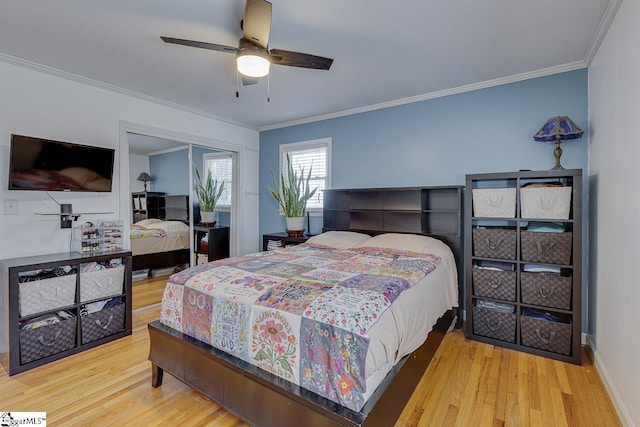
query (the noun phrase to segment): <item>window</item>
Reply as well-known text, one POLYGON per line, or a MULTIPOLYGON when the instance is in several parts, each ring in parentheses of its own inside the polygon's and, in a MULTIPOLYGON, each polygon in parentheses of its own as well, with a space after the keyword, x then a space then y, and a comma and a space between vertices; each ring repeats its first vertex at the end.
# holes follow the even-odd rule
POLYGON ((230 209, 231 207, 232 184, 233 170, 233 161, 231 153, 221 153, 219 154, 204 154, 203 156, 204 170, 210 170, 214 179, 224 182, 224 189, 220 198, 217 206, 225 210, 230 209))
POLYGON ((324 189, 330 188, 330 158, 331 138, 280 145, 280 172, 284 171, 286 167, 287 153, 293 166, 294 171, 299 172, 300 168, 304 169, 306 175, 311 169, 310 185, 311 189, 316 188, 316 192, 312 198, 307 202, 307 210, 312 213, 322 213, 324 189))

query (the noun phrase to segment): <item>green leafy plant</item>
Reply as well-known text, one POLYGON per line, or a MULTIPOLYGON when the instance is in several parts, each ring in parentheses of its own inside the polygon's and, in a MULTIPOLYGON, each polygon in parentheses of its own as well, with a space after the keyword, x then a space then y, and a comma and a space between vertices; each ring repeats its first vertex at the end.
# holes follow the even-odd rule
POLYGON ((214 212, 217 204, 224 190, 224 182, 214 179, 210 170, 207 171, 207 175, 205 180, 203 180, 199 170, 194 164, 195 173, 194 180, 194 188, 197 196, 200 202, 200 210, 206 212, 214 212))
POLYGON ((295 173, 288 154, 287 155, 287 170, 286 175, 281 173, 279 181, 273 172, 271 172, 276 189, 268 188, 270 194, 279 204, 282 208, 286 217, 292 218, 295 217, 301 217, 305 215, 307 202, 313 197, 317 189, 311 190, 309 185, 312 169, 311 167, 305 178, 305 170, 301 166, 298 174, 295 173))

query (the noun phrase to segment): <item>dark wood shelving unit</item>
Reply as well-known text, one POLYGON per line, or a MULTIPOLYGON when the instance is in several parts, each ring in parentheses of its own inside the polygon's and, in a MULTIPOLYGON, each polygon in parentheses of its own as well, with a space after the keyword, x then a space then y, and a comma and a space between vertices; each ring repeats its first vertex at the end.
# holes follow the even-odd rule
MULTIPOLYGON (((465 267, 466 289, 466 338, 576 364, 581 364, 582 282, 582 169, 559 170, 477 174, 466 176, 465 219, 465 267), (546 265, 562 269, 561 277, 570 277, 570 295, 567 309, 551 305, 524 303, 523 298, 523 272, 525 264, 546 265), (523 259, 523 236, 531 222, 542 224, 562 224, 565 230, 571 232, 570 247, 570 263, 538 262, 523 259), (566 317, 570 320, 571 332, 568 354, 523 344, 523 317, 528 321, 529 316, 522 316, 523 310, 530 308, 566 317), (528 218, 522 216, 522 197, 521 190, 523 185, 534 182, 558 182, 571 187, 571 195, 568 218, 528 218), (474 281, 474 266, 483 261, 495 261, 513 264, 515 274, 515 298, 493 298, 478 294, 478 290, 474 281), (502 327, 498 319, 492 324, 484 319, 475 319, 474 308, 480 300, 512 305, 515 313, 515 335, 509 337, 512 342, 478 333, 474 329, 474 322, 486 322, 490 329, 502 327), (499 228, 515 231, 515 258, 486 257, 477 256, 474 250, 473 231, 476 227, 499 228), (515 188, 515 216, 494 217, 474 216, 473 189, 504 189, 515 188)), ((556 334, 548 334, 537 329, 536 333, 541 342, 551 342, 556 334)), ((495 281, 494 288, 503 285, 495 281)), ((549 293, 557 288, 550 288, 545 291, 549 293)), ((529 326, 526 331, 527 335, 532 332, 529 326)), ((543 289, 539 291, 545 297, 543 289)), ((538 252, 545 249, 538 247, 538 252)))
POLYGON ((165 205, 165 217, 162 219, 184 221, 182 222, 189 223, 189 195, 164 195, 165 205))
MULTIPOLYGON (((0 260, 0 267, 2 278, 3 291, 8 298, 4 299, 2 306, 3 319, 0 323, 0 335, 8 338, 7 355, 2 360, 9 375, 13 375, 89 349, 128 335, 132 334, 132 259, 130 251, 117 250, 93 253, 84 255, 77 252, 52 254, 0 260), (75 341, 65 350, 24 362, 21 353, 25 344, 21 336, 20 324, 28 319, 55 313, 61 310, 72 313, 76 318, 75 341), (57 267, 70 267, 75 270, 74 295, 70 304, 57 305, 53 303, 51 307, 43 311, 32 313, 21 313, 21 283, 21 274, 44 269, 53 269, 57 267), (105 335, 97 339, 89 336, 86 322, 94 321, 91 317, 80 314, 83 305, 112 298, 121 297, 124 307, 124 319, 122 325, 111 325, 113 332, 105 326, 105 335), (118 290, 95 298, 89 294, 101 294, 107 286, 89 272, 82 272, 81 264, 94 262, 109 261, 115 259, 122 259, 122 283, 114 283, 118 290)), ((44 280, 27 282, 29 283, 40 282, 43 298, 56 299, 61 289, 57 284, 44 280)), ((58 337, 56 333, 50 340, 40 337, 40 341, 43 346, 53 345, 58 337)), ((44 335, 48 326, 44 326, 42 330, 44 335)))
POLYGON ((193 226, 194 234, 194 252, 196 256, 195 262, 197 266, 197 254, 203 254, 207 255, 207 261, 209 262, 220 259, 228 258, 230 254, 230 229, 226 226, 210 226, 199 224, 193 226), (208 234, 208 241, 203 242, 202 240, 208 234))
POLYGON ((153 218, 164 219, 166 215, 165 206, 165 192, 153 192, 144 191, 140 192, 131 192, 132 202, 132 219, 133 223, 146 219, 153 218))
MULTIPOLYGON (((324 230, 378 230, 389 233, 398 232, 421 234, 439 238, 454 248, 454 254, 462 249, 463 186, 436 186, 434 187, 416 187, 365 189, 337 189, 325 190, 324 198, 324 230)), ((459 265, 463 260, 456 259, 459 265)))

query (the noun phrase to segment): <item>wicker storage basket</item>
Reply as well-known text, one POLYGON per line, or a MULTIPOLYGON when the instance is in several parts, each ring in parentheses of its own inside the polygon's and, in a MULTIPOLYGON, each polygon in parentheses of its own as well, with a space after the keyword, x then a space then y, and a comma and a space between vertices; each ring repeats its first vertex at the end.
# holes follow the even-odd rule
POLYGON ((516 301, 516 271, 499 271, 475 268, 473 271, 473 279, 474 293, 476 296, 492 298, 510 301, 516 301))
POLYGON ((76 318, 74 317, 51 325, 43 326, 33 329, 24 330, 19 332, 20 352, 20 360, 22 365, 75 347, 76 335, 76 318))
POLYGON ((474 334, 488 337, 512 343, 515 342, 516 322, 516 315, 512 313, 506 313, 474 306, 473 309, 473 328, 474 334))
POLYGON ((82 344, 97 340, 124 330, 125 310, 125 304, 124 303, 92 313, 80 317, 81 325, 81 338, 82 344))
POLYGON ((521 316, 521 337, 522 345, 545 350, 566 355, 570 355, 571 351, 572 324, 568 323, 564 323, 538 319, 525 316, 521 316))
POLYGON ((515 229, 501 228, 475 228, 472 230, 473 240, 473 246, 474 256, 491 258, 512 260, 516 259, 516 233, 515 229))
POLYGON ((566 186, 562 187, 556 186, 554 187, 524 187, 520 189, 521 203, 521 218, 552 219, 569 219, 572 186, 566 186))
POLYGON ((572 242, 572 232, 553 233, 521 231, 522 260, 528 262, 550 263, 567 265, 571 262, 572 242))
POLYGON ((514 218, 516 209, 516 188, 490 188, 488 189, 472 189, 473 203, 473 213, 475 217, 493 217, 514 218))
POLYGON ((76 291, 76 273, 62 276, 19 283, 19 301, 20 315, 24 317, 33 314, 60 308, 74 304, 76 291))
POLYGON ((81 302, 104 298, 110 296, 121 294, 123 292, 124 276, 124 266, 109 268, 88 272, 80 273, 80 298, 81 302))
POLYGON ((521 272, 521 297, 523 303, 563 309, 569 310, 571 305, 572 277, 562 276, 558 274, 548 273, 541 273, 521 272))

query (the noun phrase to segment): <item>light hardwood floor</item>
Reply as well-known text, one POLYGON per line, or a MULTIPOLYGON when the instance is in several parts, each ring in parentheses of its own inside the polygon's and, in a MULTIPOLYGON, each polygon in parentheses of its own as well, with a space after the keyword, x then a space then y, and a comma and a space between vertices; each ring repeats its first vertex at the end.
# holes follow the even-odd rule
MULTIPOLYGON (((581 367, 467 340, 460 330, 448 334, 395 426, 621 426, 595 368, 586 354, 581 367)), ((209 426, 242 426, 246 425, 213 402, 166 374, 161 388, 152 389, 150 364, 147 359, 149 345, 146 324, 159 317, 158 305, 148 309, 137 310, 134 314, 134 333, 130 336, 50 364, 10 377, 0 368, 0 411, 46 411, 48 426, 96 426, 119 425, 153 426, 160 425, 209 426)))
POLYGON ((167 282, 169 276, 161 276, 140 280, 135 280, 132 285, 133 292, 132 307, 134 311, 146 307, 152 306, 160 303, 165 285, 167 282))

